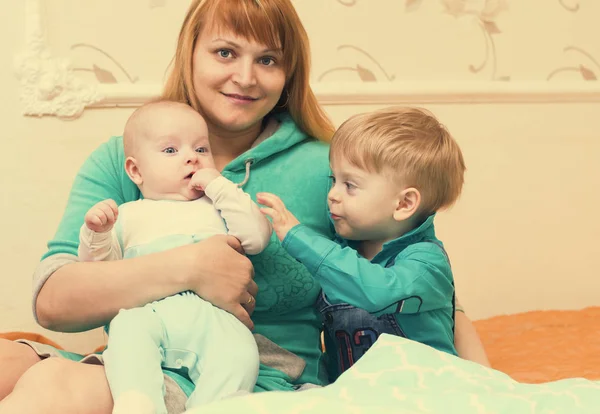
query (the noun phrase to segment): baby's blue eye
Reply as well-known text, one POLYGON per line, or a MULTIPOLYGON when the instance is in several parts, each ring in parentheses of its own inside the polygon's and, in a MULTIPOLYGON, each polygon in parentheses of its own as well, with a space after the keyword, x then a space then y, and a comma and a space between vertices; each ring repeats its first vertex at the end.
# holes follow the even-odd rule
POLYGON ((196 152, 200 153, 204 153, 208 152, 207 148, 205 147, 201 147, 196 149, 196 152))
POLYGON ((171 147, 168 147, 164 149, 163 152, 168 154, 172 154, 177 152, 175 148, 171 147))

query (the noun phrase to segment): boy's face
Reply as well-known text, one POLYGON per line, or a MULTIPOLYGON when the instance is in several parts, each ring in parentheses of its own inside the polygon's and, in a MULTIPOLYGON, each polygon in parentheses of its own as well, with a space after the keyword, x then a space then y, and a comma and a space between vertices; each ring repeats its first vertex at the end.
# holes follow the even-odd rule
POLYGON ((207 126, 203 118, 192 109, 172 107, 168 107, 152 112, 144 127, 147 132, 139 141, 134 158, 142 181, 139 185, 145 198, 159 200, 193 200, 202 196, 202 192, 189 188, 190 179, 197 170, 205 168, 216 168, 210 149, 207 126))
POLYGON ((342 237, 349 240, 366 241, 386 241, 396 238, 399 225, 393 216, 398 206, 400 190, 397 185, 392 183, 389 178, 381 174, 372 173, 349 164, 343 157, 339 156, 331 159, 332 185, 328 195, 328 204, 331 216, 337 233, 342 237))

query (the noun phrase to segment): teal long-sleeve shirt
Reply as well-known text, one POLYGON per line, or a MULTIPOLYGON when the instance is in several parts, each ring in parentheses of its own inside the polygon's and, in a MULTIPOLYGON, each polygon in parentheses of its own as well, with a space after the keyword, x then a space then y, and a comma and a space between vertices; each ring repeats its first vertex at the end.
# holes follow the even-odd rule
POLYGON ((329 302, 333 304, 347 303, 377 316, 384 314, 393 314, 400 327, 407 337, 453 355, 457 354, 454 345, 454 285, 451 267, 441 243, 435 236, 432 215, 420 226, 397 239, 385 243, 382 250, 371 260, 364 258, 345 240, 339 238, 332 240, 304 225, 297 225, 289 231, 282 244, 291 256, 303 264, 320 283, 329 302))

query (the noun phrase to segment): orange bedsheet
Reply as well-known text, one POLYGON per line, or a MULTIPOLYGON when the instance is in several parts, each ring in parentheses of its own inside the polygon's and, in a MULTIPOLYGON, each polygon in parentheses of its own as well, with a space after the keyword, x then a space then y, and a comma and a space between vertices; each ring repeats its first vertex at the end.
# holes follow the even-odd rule
MULTIPOLYGON (((520 382, 539 383, 574 377, 582 377, 593 380, 600 380, 600 306, 574 311, 535 311, 509 315, 498 316, 474 322, 494 368, 506 373, 520 382)), ((21 338, 49 344, 61 349, 59 345, 39 334, 23 332, 0 333, 0 338, 14 339, 21 338)), ((99 345, 98 351, 104 347, 99 345)))
POLYGON ((475 325, 481 337, 493 368, 504 372, 520 382, 537 383, 575 377, 582 377, 593 380, 600 380, 600 307, 590 307, 582 310, 570 311, 536 311, 495 317, 485 320, 476 321, 475 325))
POLYGON ((20 339, 24 339, 34 341, 40 343, 47 344, 59 349, 64 349, 60 345, 48 338, 40 334, 28 332, 23 332, 18 331, 12 332, 0 333, 0 338, 12 340, 20 339))

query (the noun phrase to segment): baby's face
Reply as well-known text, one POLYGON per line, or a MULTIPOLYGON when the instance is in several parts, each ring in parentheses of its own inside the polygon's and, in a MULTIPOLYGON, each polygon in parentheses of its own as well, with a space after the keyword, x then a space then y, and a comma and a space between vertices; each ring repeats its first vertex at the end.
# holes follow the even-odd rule
POLYGON ((189 187, 190 180, 193 174, 200 169, 207 168, 215 168, 210 148, 207 125, 203 118, 196 112, 191 109, 172 107, 155 111, 144 126, 147 133, 141 138, 136 150, 136 161, 143 181, 140 187, 145 198, 159 200, 193 200, 199 198, 203 193, 189 187))

